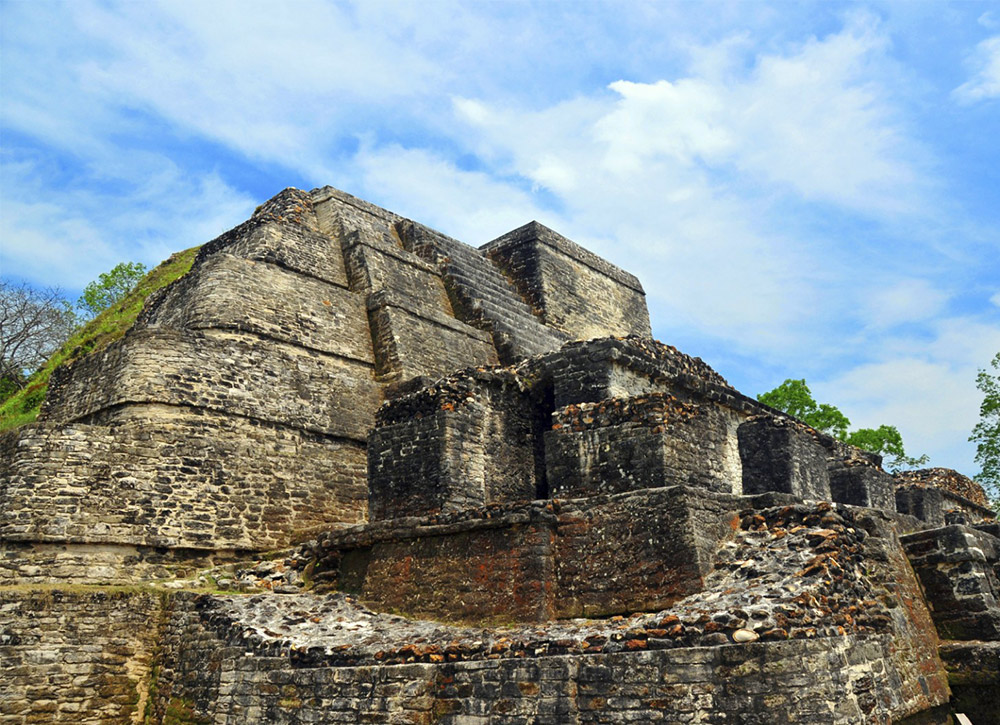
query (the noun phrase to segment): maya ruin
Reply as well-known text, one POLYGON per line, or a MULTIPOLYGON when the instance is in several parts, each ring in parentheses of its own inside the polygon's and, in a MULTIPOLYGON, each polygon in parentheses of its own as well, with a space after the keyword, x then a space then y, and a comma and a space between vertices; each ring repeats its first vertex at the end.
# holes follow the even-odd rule
POLYGON ((976 725, 1000 723, 1000 527, 976 483, 944 468, 888 475, 877 456, 843 444, 737 391, 702 361, 654 340, 640 280, 534 221, 477 249, 328 186, 308 192, 288 188, 258 208, 251 219, 203 246, 190 273, 152 296, 126 337, 56 372, 39 422, 0 434, 0 723, 450 723, 456 725, 556 723, 858 724, 945 725, 962 712, 976 725))

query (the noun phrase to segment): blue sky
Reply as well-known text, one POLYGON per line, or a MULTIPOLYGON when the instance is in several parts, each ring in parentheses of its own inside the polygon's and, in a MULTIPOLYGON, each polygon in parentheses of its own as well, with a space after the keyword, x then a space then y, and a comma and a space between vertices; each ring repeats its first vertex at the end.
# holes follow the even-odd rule
POLYGON ((655 336, 707 361, 745 393, 756 394, 790 377, 806 377, 818 399, 838 405, 857 426, 897 425, 911 454, 928 453, 933 464, 976 473, 969 433, 979 416, 974 374, 1000 350, 1000 9, 995 3, 449 2, 59 2, 3 0, 0 31, 0 273, 77 297, 82 286, 123 259, 154 264, 175 251, 202 243, 247 218, 255 206, 286 187, 333 185, 477 245, 535 218, 639 275, 647 291, 655 336))

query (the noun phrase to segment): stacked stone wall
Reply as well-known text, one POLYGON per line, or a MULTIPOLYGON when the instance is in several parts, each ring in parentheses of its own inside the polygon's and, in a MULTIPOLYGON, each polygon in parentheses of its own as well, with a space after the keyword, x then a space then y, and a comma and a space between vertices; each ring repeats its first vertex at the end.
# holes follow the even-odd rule
POLYGON ((511 364, 527 357, 556 350, 569 336, 543 323, 510 282, 487 257, 477 250, 428 228, 411 222, 397 224, 397 230, 406 248, 435 266, 444 279, 454 311, 461 320, 490 334, 500 360, 505 364, 511 364))
MULTIPOLYGON (((194 699, 178 698, 173 702, 192 702, 192 711, 210 713, 219 724, 248 722, 291 723, 316 722, 445 723, 469 725, 541 723, 696 722, 721 725, 766 725, 777 715, 783 723, 807 725, 854 725, 860 722, 889 722, 888 712, 905 710, 885 683, 886 674, 881 661, 892 645, 884 641, 859 641, 854 638, 586 656, 571 656, 445 664, 422 664, 336 668, 294 668, 285 657, 266 656, 226 661, 239 650, 192 627, 185 634, 188 657, 205 656, 209 663, 219 662, 219 696, 213 697, 214 676, 197 685, 193 670, 206 664, 188 664, 175 681, 192 682, 194 699), (198 710, 201 701, 209 708, 198 710)), ((925 725, 944 725, 951 717, 942 711, 925 725)))
MULTIPOLYGON (((304 596, 283 603, 206 597, 182 600, 169 633, 162 697, 189 703, 193 712, 222 721, 302 722, 339 717, 346 721, 481 722, 640 722, 689 718, 711 723, 852 723, 947 722, 948 684, 939 658, 934 627, 890 519, 869 510, 798 504, 761 508, 762 501, 743 500, 747 508, 718 547, 728 555, 713 565, 708 590, 685 598, 669 610, 607 620, 578 620, 496 629, 451 626, 377 614, 337 594, 310 605, 304 596)), ((441 538, 463 520, 458 515, 424 524, 441 538)), ((375 525, 388 542, 403 543, 399 522, 375 525)), ((486 511, 466 533, 501 527, 486 511)), ((369 528, 342 536, 373 535, 369 528)), ((421 577, 397 581, 415 587, 421 577)))
POLYGON ((669 393, 656 393, 627 399, 613 398, 601 402, 567 406, 557 411, 553 418, 552 430, 545 433, 546 472, 554 497, 575 497, 681 484, 692 485, 719 492, 740 492, 741 469, 735 433, 740 417, 731 410, 711 404, 682 403, 669 393))
POLYGON ((48 422, 67 423, 85 419, 107 409, 126 404, 163 404, 212 410, 225 415, 246 417, 363 442, 375 410, 381 402, 380 392, 366 364, 273 341, 215 331, 136 330, 114 344, 56 373, 46 406, 48 422))
POLYGON ((536 222, 532 222, 489 243, 482 248, 516 284, 525 298, 539 311, 545 323, 568 334, 575 339, 586 339, 608 335, 628 335, 651 336, 644 290, 636 278, 536 222))
POLYGON ((553 550, 556 587, 553 610, 558 618, 605 616, 641 611, 655 611, 704 588, 704 578, 713 570, 715 551, 738 524, 736 498, 729 496, 707 496, 695 489, 677 486, 560 502, 553 550))
POLYGON ((440 375, 468 364, 491 364, 497 361, 496 352, 488 335, 456 319, 444 283, 434 267, 402 247, 393 229, 386 229, 380 237, 372 237, 355 230, 344 237, 343 246, 352 289, 367 295, 367 306, 378 374, 384 378, 440 375))
POLYGON ((369 439, 369 463, 370 513, 372 520, 480 507, 487 504, 534 499, 537 488, 533 418, 537 415, 529 397, 510 373, 475 373, 470 377, 447 378, 420 393, 393 401, 379 410, 378 422, 369 439))
POLYGON ((24 430, 12 465, 17 472, 8 483, 0 519, 0 536, 4 539, 219 549, 261 549, 281 546, 296 534, 335 521, 353 523, 364 519, 366 511, 365 450, 359 443, 250 419, 174 408, 133 406, 104 414, 101 425, 33 426, 24 430))
POLYGON ((1000 564, 1000 539, 983 531, 960 525, 954 525, 908 534, 902 538, 908 555, 928 597, 934 603, 933 614, 937 628, 943 638, 962 640, 1000 640, 1000 581, 996 575, 1000 564))
POLYGON ((294 273, 271 263, 246 259, 221 252, 211 257, 168 289, 163 300, 144 316, 149 327, 196 330, 213 329, 239 331, 368 364, 373 364, 372 345, 366 321, 366 309, 363 297, 352 293, 343 286, 294 273))
POLYGON ((30 592, 0 589, 0 722, 4 725, 25 725, 32 723, 142 723, 147 705, 153 657, 162 622, 162 600, 160 594, 131 591, 66 591, 42 589, 30 592))
POLYGON ((420 376, 434 378, 444 375, 460 367, 471 365, 492 365, 497 363, 497 355, 488 334, 433 310, 425 310, 423 314, 413 314, 413 306, 395 294, 385 290, 369 296, 369 319, 376 352, 376 370, 382 380, 406 379, 420 376))
POLYGON ((260 207, 250 219, 203 246, 195 262, 195 266, 221 252, 253 260, 269 262, 297 273, 346 287, 346 277, 341 251, 321 229, 309 194, 295 189, 286 189, 260 207))
POLYGON ((553 617, 606 616, 659 609, 704 587, 704 578, 713 570, 715 549, 733 532, 740 504, 736 498, 678 486, 579 499, 499 505, 429 516, 398 518, 332 533, 322 538, 310 555, 317 561, 312 576, 325 586, 351 591, 380 608, 433 618, 487 621, 544 621, 553 617))

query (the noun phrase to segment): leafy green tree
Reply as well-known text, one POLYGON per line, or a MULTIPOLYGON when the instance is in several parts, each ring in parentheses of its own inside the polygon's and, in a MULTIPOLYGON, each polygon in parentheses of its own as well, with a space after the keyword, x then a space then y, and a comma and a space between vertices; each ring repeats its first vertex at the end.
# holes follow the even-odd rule
POLYGON ((848 432, 851 421, 834 405, 817 403, 804 379, 786 379, 782 384, 770 391, 756 396, 760 402, 788 413, 816 429, 829 434, 851 445, 883 456, 887 468, 894 471, 904 468, 911 468, 926 464, 928 456, 911 457, 906 454, 901 435, 895 426, 882 425, 875 429, 863 428, 848 432))
POLYGON ((905 452, 901 435, 895 426, 881 425, 876 429, 862 428, 849 433, 842 440, 853 446, 882 455, 887 462, 887 467, 894 471, 902 468, 915 468, 926 464, 929 459, 927 455, 922 455, 918 457, 910 457, 905 452))
POLYGON ((806 423, 816 429, 830 434, 840 439, 846 436, 850 421, 838 408, 828 404, 817 404, 804 379, 786 379, 783 383, 771 391, 758 395, 757 398, 760 402, 783 411, 806 423))
POLYGON ((147 270, 143 264, 132 262, 118 263, 110 272, 100 274, 97 280, 87 285, 77 303, 77 307, 84 311, 88 317, 95 317, 121 300, 132 290, 145 275, 147 270))
POLYGON ((996 373, 992 373, 987 369, 980 369, 977 376, 977 388, 982 392, 984 397, 980 408, 980 420, 973 429, 969 441, 977 443, 976 461, 981 467, 981 471, 975 478, 987 491, 995 507, 1000 507, 1000 352, 989 363, 996 373))

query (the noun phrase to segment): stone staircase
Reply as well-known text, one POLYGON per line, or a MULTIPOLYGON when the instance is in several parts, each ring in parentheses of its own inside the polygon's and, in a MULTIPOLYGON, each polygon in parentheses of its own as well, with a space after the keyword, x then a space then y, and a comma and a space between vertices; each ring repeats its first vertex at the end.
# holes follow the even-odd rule
POLYGON ((436 266, 444 278, 457 317, 473 326, 486 331, 492 336, 501 363, 507 365, 532 356, 555 350, 570 340, 569 336, 542 323, 507 279, 483 253, 476 249, 421 225, 409 221, 397 224, 397 230, 405 248, 436 266))

